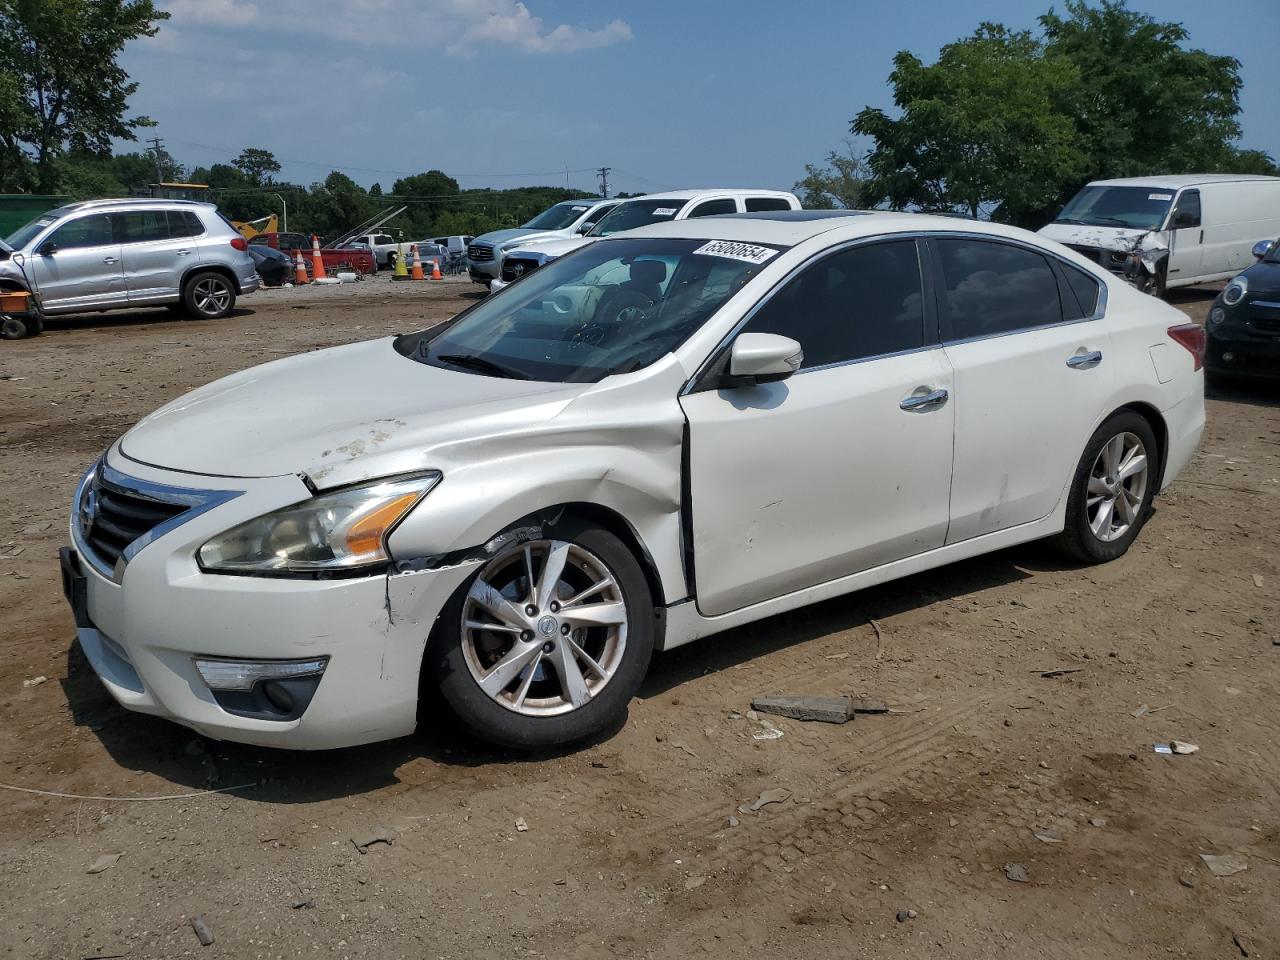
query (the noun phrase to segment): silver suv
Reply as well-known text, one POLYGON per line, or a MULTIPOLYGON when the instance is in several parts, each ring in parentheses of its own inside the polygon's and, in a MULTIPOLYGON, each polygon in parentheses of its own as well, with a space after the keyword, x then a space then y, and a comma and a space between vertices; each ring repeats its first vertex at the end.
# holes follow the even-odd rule
POLYGON ((218 319, 232 312, 237 296, 257 290, 261 282, 243 236, 211 204, 171 200, 118 199, 78 202, 46 212, 9 236, 0 246, 0 291, 26 291, 33 296, 36 314, 25 321, 26 334, 40 332, 40 316, 147 306, 178 307, 193 318, 218 319))

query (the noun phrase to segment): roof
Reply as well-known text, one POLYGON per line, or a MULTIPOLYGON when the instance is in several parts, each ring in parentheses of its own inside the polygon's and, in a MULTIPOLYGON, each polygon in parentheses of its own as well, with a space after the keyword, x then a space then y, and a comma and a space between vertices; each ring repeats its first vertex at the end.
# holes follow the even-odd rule
POLYGON ((646 237, 697 239, 719 239, 738 242, 792 246, 828 232, 839 231, 842 239, 901 232, 928 231, 967 233, 1016 238, 1043 246, 1045 240, 1028 231, 991 222, 935 215, 887 211, 792 211, 730 215, 670 221, 634 229, 617 235, 619 239, 646 237))
POLYGON ((1211 183, 1253 181, 1280 182, 1280 177, 1272 177, 1256 175, 1232 174, 1181 174, 1162 176, 1149 176, 1091 181, 1089 185, 1124 186, 1157 186, 1175 189, 1211 183))
POLYGON ((207 202, 160 198, 109 198, 107 199, 87 200, 64 205, 57 209, 68 212, 101 207, 164 206, 162 207, 181 206, 208 208, 216 206, 207 202))
POLYGON ((658 191, 638 197, 625 198, 624 202, 635 200, 663 199, 680 200, 686 201, 705 196, 745 195, 790 198, 794 198, 794 194, 784 191, 769 189, 727 187, 723 188, 706 188, 663 191, 658 191))

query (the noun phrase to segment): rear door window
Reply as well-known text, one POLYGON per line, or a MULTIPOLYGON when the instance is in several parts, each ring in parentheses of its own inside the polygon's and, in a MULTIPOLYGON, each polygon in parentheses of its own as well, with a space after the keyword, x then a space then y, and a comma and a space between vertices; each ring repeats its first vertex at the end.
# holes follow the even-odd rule
POLYGON ((166 211, 144 210, 111 214, 115 223, 117 240, 123 244, 163 241, 170 239, 170 229, 166 211))
POLYGON ((167 213, 171 237, 176 238, 199 236, 205 232, 203 224, 197 215, 192 210, 171 210, 167 213))
POLYGON ((1029 249, 997 241, 949 238, 936 238, 932 242, 935 246, 942 276, 941 293, 944 339, 955 341, 997 335, 1059 323, 1064 319, 1056 277, 1045 257, 1029 249))
POLYGON ((745 201, 745 211, 750 212, 759 212, 789 210, 793 208, 786 198, 772 197, 747 197, 745 201))
POLYGON ((748 332, 775 333, 799 341, 804 354, 801 370, 922 348, 926 340, 920 265, 915 240, 900 240, 856 246, 829 256, 799 273, 762 307, 743 329, 748 332))

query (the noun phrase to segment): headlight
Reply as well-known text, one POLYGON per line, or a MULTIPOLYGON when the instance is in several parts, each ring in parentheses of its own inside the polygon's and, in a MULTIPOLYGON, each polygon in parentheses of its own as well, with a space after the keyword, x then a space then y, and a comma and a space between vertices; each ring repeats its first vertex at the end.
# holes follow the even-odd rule
POLYGON ((1248 283, 1247 278, 1240 276, 1232 280, 1225 289, 1222 295, 1223 301, 1225 304, 1233 306, 1239 303, 1247 293, 1248 283))
POLYGON ((199 549, 199 562, 205 570, 228 573, 306 574, 319 572, 348 571, 382 564, 391 560, 386 545, 387 536, 429 490, 440 480, 439 472, 409 478, 395 479, 331 492, 248 521, 209 540, 199 549))

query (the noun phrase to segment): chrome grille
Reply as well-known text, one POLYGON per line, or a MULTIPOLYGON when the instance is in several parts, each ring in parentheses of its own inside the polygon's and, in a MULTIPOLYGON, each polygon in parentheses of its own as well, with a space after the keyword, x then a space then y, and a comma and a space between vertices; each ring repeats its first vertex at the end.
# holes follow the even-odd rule
POLYGON ((108 567, 113 567, 130 545, 162 524, 177 517, 189 509, 189 505, 152 499, 106 480, 99 469, 85 486, 79 506, 79 522, 85 544, 108 567))
POLYGON ((469 259, 474 262, 488 262, 494 260, 494 249, 490 245, 474 243, 468 247, 467 254, 469 259))

